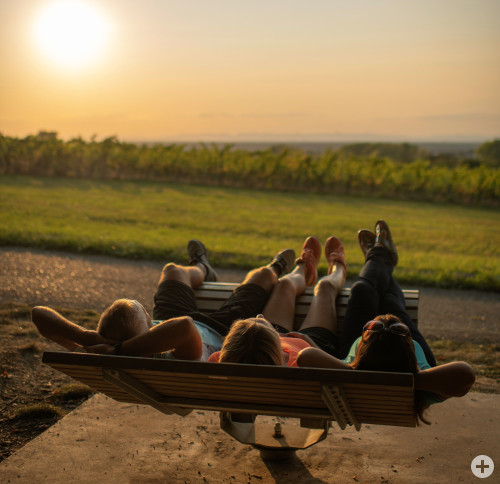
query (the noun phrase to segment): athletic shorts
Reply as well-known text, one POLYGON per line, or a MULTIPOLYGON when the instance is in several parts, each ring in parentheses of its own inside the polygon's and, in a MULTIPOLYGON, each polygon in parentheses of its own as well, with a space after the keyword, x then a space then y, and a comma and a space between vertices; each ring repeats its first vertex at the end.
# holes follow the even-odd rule
POLYGON ((176 317, 189 316, 193 319, 209 326, 221 335, 226 336, 232 323, 237 320, 255 317, 262 312, 270 294, 261 287, 255 284, 244 284, 237 287, 232 294, 222 305, 218 310, 212 313, 204 313, 200 312, 195 299, 195 294, 192 288, 181 282, 168 279, 160 284, 154 297, 154 303, 153 320, 165 320, 176 317))
MULTIPOLYGON (((338 341, 338 337, 331 331, 323 327, 308 327, 310 328, 305 328, 299 331, 293 331, 309 336, 312 340, 319 348, 333 356, 338 358, 338 350, 339 346, 338 341)), ((278 325, 272 325, 279 333, 283 335, 290 332, 290 331, 278 325)))

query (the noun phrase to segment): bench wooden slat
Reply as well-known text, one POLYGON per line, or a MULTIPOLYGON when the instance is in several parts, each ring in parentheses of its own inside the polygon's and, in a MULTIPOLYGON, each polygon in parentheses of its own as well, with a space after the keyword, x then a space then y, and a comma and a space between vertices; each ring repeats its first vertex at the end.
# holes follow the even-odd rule
POLYGON ((71 371, 78 369, 107 368, 126 369, 132 372, 165 372, 170 375, 182 378, 192 374, 205 375, 216 378, 233 379, 244 378, 248 381, 261 378, 267 381, 271 379, 273 384, 278 380, 290 381, 290 370, 295 381, 319 381, 323 378, 327 381, 338 383, 397 386, 405 386, 409 387, 413 385, 413 375, 407 373, 336 370, 313 368, 291 368, 275 366, 222 363, 209 363, 190 361, 161 359, 140 357, 100 355, 96 354, 49 351, 44 353, 43 362, 52 366, 57 365, 63 366, 67 365, 71 371))
MULTIPOLYGON (((238 284, 234 283, 205 282, 195 290, 195 295, 200 311, 210 313, 216 311, 229 297, 238 284)), ((297 329, 300 324, 304 319, 313 297, 313 287, 308 287, 303 295, 297 298, 295 310, 295 328, 297 329)), ((411 319, 418 325, 418 313, 419 291, 415 289, 403 289, 403 294, 405 298, 406 309, 411 319)), ((350 288, 344 288, 338 296, 336 301, 337 317, 340 323, 344 317, 350 292, 350 288)))
POLYGON ((322 385, 341 385, 346 398, 359 423, 389 422, 393 425, 411 426, 415 424, 413 389, 413 376, 409 374, 303 368, 208 363, 62 352, 45 352, 43 362, 83 382, 117 400, 132 403, 141 403, 138 399, 103 379, 103 369, 123 371, 161 396, 160 406, 249 413, 305 418, 320 418, 332 420, 332 414, 320 396, 322 385))

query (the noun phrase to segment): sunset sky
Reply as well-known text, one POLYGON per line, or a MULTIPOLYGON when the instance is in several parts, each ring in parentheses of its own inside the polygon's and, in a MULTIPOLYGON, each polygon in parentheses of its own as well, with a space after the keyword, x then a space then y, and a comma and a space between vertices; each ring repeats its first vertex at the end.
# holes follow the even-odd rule
POLYGON ((339 141, 390 140, 481 141, 500 137, 500 0, 257 0, 251 1, 229 0, 0 0, 2 27, 0 31, 0 132, 5 135, 22 137, 43 130, 56 131, 65 139, 77 136, 102 138, 114 135, 129 141, 339 141))

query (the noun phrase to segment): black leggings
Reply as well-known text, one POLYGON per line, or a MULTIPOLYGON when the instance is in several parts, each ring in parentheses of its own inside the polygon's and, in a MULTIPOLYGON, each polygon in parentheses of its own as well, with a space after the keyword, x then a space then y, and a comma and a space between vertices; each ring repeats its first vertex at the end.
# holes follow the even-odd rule
POLYGON ((419 343, 430 366, 436 366, 436 362, 433 354, 425 339, 406 311, 404 295, 392 275, 393 271, 392 259, 388 250, 383 247, 374 247, 368 252, 365 264, 351 290, 342 329, 340 345, 340 355, 343 359, 348 353, 353 343, 362 333, 363 326, 369 321, 382 314, 393 314, 409 327, 413 339, 419 343))

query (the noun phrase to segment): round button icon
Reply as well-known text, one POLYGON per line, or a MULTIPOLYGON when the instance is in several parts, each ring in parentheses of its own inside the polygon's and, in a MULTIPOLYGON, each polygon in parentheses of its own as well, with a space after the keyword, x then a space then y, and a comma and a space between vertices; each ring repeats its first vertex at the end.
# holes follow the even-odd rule
POLYGON ((472 460, 471 467, 472 472, 476 477, 481 478, 486 478, 490 476, 493 472, 494 468, 494 462, 489 456, 485 455, 479 455, 472 460))

